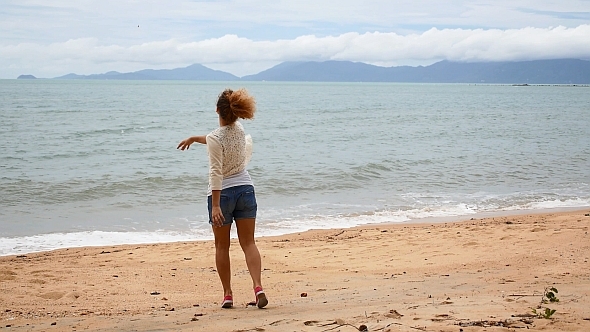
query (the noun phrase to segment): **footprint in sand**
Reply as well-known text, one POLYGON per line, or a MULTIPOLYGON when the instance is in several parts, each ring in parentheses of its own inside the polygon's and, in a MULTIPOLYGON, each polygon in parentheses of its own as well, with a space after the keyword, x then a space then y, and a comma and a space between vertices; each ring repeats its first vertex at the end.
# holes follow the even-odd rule
POLYGON ((38 296, 45 299, 58 300, 60 299, 67 293, 63 292, 47 292, 49 293, 45 293, 38 296))
POLYGON ((38 284, 45 284, 48 282, 42 279, 31 279, 30 278, 29 283, 38 284))
POLYGON ((396 311, 398 310, 391 309, 388 313, 384 314, 385 317, 396 319, 399 319, 405 315, 403 315, 396 311))
POLYGON ((15 280, 17 275, 14 271, 8 270, 4 269, 6 270, 0 270, 0 281, 4 281, 15 280))
POLYGON ((53 292, 44 293, 40 295, 38 295, 38 296, 45 299, 52 300, 58 300, 62 299, 71 301, 75 301, 77 299, 81 296, 81 294, 77 292, 68 292, 70 293, 55 291, 53 292))
POLYGON ((65 294, 65 298, 69 300, 73 301, 81 297, 81 294, 77 292, 72 292, 65 294))

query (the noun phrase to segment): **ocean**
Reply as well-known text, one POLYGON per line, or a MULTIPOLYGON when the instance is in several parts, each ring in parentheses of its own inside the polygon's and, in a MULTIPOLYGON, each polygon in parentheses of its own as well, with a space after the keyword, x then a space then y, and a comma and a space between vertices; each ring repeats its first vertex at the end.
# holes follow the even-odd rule
POLYGON ((181 140, 192 135, 205 135, 219 125, 214 105, 222 89, 246 87, 256 98, 258 109, 254 121, 241 121, 255 143, 249 170, 255 184, 259 208, 256 233, 260 236, 293 233, 313 229, 353 227, 357 225, 428 220, 432 218, 467 218, 488 213, 590 207, 590 88, 571 86, 530 86, 449 84, 233 82, 55 80, 0 80, 0 255, 12 255, 68 247, 201 240, 213 239, 207 219, 206 197, 208 174, 206 147, 195 143, 187 152, 175 149, 181 140))

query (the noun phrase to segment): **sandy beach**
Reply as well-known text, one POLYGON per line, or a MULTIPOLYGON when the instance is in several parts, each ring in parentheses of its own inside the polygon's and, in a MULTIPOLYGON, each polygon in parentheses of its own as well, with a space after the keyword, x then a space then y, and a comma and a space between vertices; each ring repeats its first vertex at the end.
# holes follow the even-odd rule
POLYGON ((319 230, 276 237, 259 238, 258 243, 263 259, 263 282, 271 304, 263 310, 248 305, 254 298, 247 270, 237 240, 232 245, 234 309, 219 309, 222 292, 215 268, 213 241, 78 248, 74 248, 15 256, 0 257, 0 330, 21 331, 356 331, 517 331, 522 329, 537 331, 590 331, 590 209, 580 211, 519 215, 452 222, 375 225, 348 229, 319 230), (552 287, 558 290, 556 302, 542 303, 545 291, 552 287), (547 308, 555 311, 548 319, 532 313, 535 307, 540 314, 547 308))

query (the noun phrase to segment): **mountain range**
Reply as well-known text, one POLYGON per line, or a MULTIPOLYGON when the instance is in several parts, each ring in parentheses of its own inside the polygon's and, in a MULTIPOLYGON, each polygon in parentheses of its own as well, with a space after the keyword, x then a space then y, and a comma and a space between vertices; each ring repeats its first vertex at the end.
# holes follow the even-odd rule
POLYGON ((112 71, 102 74, 83 75, 71 74, 55 78, 59 79, 87 79, 130 80, 189 80, 212 81, 227 81, 240 80, 237 76, 221 71, 211 69, 199 64, 194 64, 184 68, 153 70, 155 69, 146 69, 134 72, 123 73, 112 71))
POLYGON ((108 72, 103 74, 83 75, 70 74, 55 78, 60 79, 99 79, 122 80, 188 80, 211 81, 295 81, 324 82, 394 82, 417 83, 491 83, 514 84, 590 84, 590 61, 575 59, 558 59, 511 62, 494 62, 472 63, 441 61, 428 66, 416 66, 383 67, 357 62, 344 61, 304 62, 285 62, 254 75, 239 77, 226 72, 211 69, 199 64, 194 64, 184 68, 154 70, 148 69, 128 73, 108 72))

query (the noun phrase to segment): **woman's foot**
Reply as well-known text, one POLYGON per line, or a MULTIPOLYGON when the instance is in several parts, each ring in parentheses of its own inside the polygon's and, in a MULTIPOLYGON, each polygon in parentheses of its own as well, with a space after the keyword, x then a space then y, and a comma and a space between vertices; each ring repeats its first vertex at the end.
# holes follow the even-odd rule
POLYGON ((254 290, 256 298, 256 306, 259 308, 264 308, 268 303, 268 301, 262 287, 258 286, 254 290))
POLYGON ((233 307, 233 299, 231 295, 228 295, 224 297, 221 307, 226 309, 229 308, 233 307))

